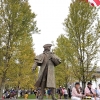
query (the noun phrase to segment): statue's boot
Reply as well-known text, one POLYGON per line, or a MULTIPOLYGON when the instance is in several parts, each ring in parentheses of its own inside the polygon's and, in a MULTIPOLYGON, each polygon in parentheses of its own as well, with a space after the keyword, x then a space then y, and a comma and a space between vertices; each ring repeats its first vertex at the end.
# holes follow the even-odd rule
POLYGON ((57 98, 55 96, 55 90, 56 89, 52 88, 52 92, 51 97, 52 95, 52 100, 57 100, 57 98))
POLYGON ((39 100, 43 100, 44 94, 44 87, 42 87, 41 90, 41 95, 39 96, 39 100))
POLYGON ((52 100, 57 100, 57 99, 53 94, 52 96, 52 100))
POLYGON ((43 96, 41 96, 43 95, 39 96, 38 100, 43 100, 43 96))

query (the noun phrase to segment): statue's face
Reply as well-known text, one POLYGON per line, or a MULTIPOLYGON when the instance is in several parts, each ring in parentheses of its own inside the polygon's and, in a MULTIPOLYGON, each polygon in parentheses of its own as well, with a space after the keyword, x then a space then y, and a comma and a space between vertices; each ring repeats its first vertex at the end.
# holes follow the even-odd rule
POLYGON ((46 50, 50 51, 51 49, 51 47, 49 46, 44 48, 46 49, 44 50, 46 50))

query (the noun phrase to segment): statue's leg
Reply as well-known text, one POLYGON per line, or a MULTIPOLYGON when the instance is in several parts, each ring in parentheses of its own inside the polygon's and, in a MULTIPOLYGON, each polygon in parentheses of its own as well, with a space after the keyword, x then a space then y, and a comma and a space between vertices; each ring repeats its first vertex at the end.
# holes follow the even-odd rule
POLYGON ((43 100, 44 94, 45 94, 45 90, 47 79, 47 69, 48 71, 47 67, 46 67, 43 73, 43 76, 41 84, 41 95, 39 100, 43 100))
POLYGON ((40 95, 39 100, 43 100, 43 99, 45 92, 45 86, 42 82, 41 88, 41 92, 40 95))
POLYGON ((43 100, 43 99, 45 92, 46 82, 46 78, 44 77, 41 84, 41 94, 39 100, 43 100))
POLYGON ((53 88, 51 88, 51 92, 52 100, 57 100, 57 98, 55 96, 55 89, 53 88))

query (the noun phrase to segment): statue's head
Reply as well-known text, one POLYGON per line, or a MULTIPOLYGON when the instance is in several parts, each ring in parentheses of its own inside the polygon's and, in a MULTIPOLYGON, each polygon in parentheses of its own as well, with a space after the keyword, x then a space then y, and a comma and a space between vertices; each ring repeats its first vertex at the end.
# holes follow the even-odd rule
POLYGON ((50 51, 52 44, 46 44, 43 46, 44 50, 45 51, 50 51))

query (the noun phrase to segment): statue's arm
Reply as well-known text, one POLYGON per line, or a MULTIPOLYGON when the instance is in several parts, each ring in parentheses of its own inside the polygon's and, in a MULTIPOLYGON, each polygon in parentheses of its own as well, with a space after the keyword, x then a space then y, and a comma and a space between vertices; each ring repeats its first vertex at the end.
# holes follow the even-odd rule
POLYGON ((34 63, 32 67, 32 70, 35 70, 37 66, 41 66, 41 65, 43 62, 44 56, 43 55, 39 55, 35 57, 34 63))
POLYGON ((51 59, 55 66, 59 65, 61 62, 61 60, 57 55, 53 54, 51 58, 51 59))

